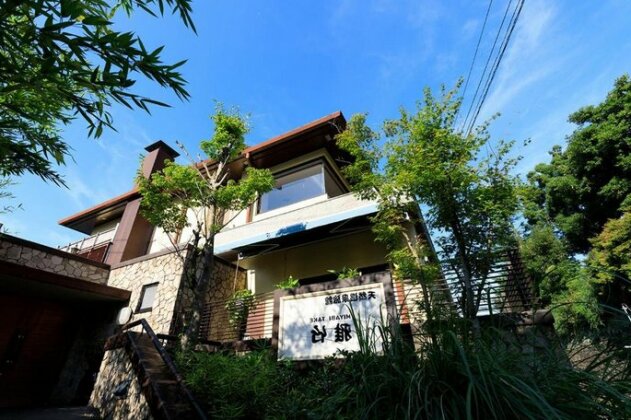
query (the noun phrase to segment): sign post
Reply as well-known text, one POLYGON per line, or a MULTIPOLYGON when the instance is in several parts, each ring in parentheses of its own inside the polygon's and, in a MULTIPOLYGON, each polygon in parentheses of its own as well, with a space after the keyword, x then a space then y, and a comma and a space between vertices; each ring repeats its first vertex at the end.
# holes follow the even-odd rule
POLYGON ((273 342, 279 360, 314 360, 332 356, 339 356, 341 351, 360 351, 360 337, 378 351, 382 348, 382 338, 379 328, 384 323, 390 322, 394 309, 394 299, 391 280, 389 273, 363 275, 360 279, 336 281, 301 287, 287 291, 277 291, 275 297, 273 342))

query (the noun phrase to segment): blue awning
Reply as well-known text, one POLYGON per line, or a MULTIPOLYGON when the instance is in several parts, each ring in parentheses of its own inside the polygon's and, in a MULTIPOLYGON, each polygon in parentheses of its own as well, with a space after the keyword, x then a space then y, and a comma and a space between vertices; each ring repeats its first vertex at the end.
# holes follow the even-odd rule
MULTIPOLYGON (((378 203, 370 203, 370 204, 337 213, 335 213, 303 222, 286 226, 280 229, 276 229, 250 236, 248 236, 224 244, 216 245, 215 250, 215 254, 221 254, 239 249, 246 246, 310 230, 317 228, 335 224, 359 217, 376 213, 378 210, 378 203)), ((265 223, 264 219, 255 223, 265 223)))

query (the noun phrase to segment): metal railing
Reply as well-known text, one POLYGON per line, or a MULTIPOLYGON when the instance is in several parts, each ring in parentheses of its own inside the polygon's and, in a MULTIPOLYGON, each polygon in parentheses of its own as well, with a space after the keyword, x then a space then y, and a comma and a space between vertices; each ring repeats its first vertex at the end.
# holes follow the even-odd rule
POLYGON ((255 295, 251 305, 246 308, 241 308, 243 316, 233 316, 228 308, 229 299, 215 300, 206 303, 201 318, 200 339, 215 342, 220 342, 246 340, 253 340, 272 337, 274 292, 255 295))
MULTIPOLYGON (((145 319, 139 319, 123 326, 121 330, 131 333, 136 332, 140 334, 144 331, 157 351, 164 363, 172 374, 182 395, 187 399, 197 417, 201 419, 207 419, 206 415, 195 399, 190 391, 185 385, 182 377, 177 370, 172 359, 162 344, 161 339, 158 337, 145 319), (140 326, 140 331, 131 331, 132 328, 140 326)), ((130 334, 128 336, 133 347, 137 347, 137 344, 130 334)))
POLYGON ((89 250, 111 242, 113 241, 118 225, 111 229, 100 232, 96 234, 68 244, 69 245, 57 247, 61 250, 67 252, 76 254, 85 252, 89 250))
MULTIPOLYGON (((473 276, 472 285, 475 300, 479 298, 479 307, 477 316, 484 316, 502 313, 515 313, 531 310, 535 302, 535 293, 532 282, 527 274, 523 263, 517 250, 507 250, 497 253, 495 260, 490 266, 484 278, 473 276)), ((436 295, 445 294, 450 296, 449 304, 454 306, 458 312, 463 313, 464 287, 455 268, 445 263, 443 269, 444 282, 438 283, 432 292, 436 295)))
MULTIPOLYGON (((534 292, 532 283, 527 275, 517 251, 511 250, 498 254, 497 262, 493 264, 484 280, 474 279, 474 290, 479 291, 480 299, 478 316, 482 316, 522 312, 532 309, 534 302, 534 292)), ((247 316, 236 319, 232 317, 228 308, 229 299, 209 301, 205 304, 201 320, 200 339, 220 342, 268 338, 272 337, 274 302, 274 292, 254 296, 254 302, 247 312, 247 316)), ((400 282, 394 281, 393 286, 396 307, 401 324, 420 325, 424 317, 421 304, 423 297, 421 286, 408 280, 400 282)), ((433 305, 448 307, 457 313, 462 314, 462 302, 463 288, 454 271, 444 270, 442 279, 437 280, 429 289, 433 305)))

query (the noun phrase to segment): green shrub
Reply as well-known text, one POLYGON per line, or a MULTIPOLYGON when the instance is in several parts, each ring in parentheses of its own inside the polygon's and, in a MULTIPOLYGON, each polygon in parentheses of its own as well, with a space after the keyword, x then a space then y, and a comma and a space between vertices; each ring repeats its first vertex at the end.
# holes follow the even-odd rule
POLYGON ((371 343, 362 343, 363 351, 343 354, 341 358, 301 365, 276 361, 269 351, 263 350, 243 355, 193 353, 178 357, 188 384, 207 406, 211 416, 221 418, 360 418, 364 419, 453 418, 631 418, 631 367, 628 354, 590 344, 589 361, 576 369, 558 345, 545 350, 536 346, 542 336, 517 336, 510 332, 488 329, 478 341, 463 340, 455 333, 446 329, 432 342, 426 340, 417 351, 396 330, 378 329, 386 341, 382 354, 374 354, 371 343))
POLYGON ((246 324, 249 312, 255 306, 255 298, 252 292, 246 288, 235 292, 228 300, 226 304, 226 308, 229 314, 229 323, 238 335, 240 340, 242 338, 245 332, 246 324))
POLYGON ((339 272, 334 270, 327 270, 328 272, 332 274, 336 274, 338 280, 353 279, 361 276, 361 272, 356 268, 353 268, 343 267, 339 272))
POLYGON ((255 352, 239 357, 229 354, 194 352, 185 353, 177 356, 178 364, 185 376, 187 383, 200 402, 206 406, 211 417, 224 418, 260 418, 265 411, 270 398, 274 398, 277 373, 277 367, 265 352, 255 352))
POLYGON ((299 279, 294 279, 292 275, 291 274, 288 278, 274 285, 276 289, 284 290, 291 289, 299 286, 299 279))

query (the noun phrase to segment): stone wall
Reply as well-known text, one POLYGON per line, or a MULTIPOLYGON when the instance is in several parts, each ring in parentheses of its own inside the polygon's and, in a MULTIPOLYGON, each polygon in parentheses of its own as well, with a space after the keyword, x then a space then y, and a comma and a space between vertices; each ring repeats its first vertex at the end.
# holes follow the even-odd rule
MULTIPOLYGON (((182 251, 180 255, 174 252, 162 252, 132 260, 113 266, 108 284, 110 286, 126 289, 132 292, 129 305, 136 312, 143 285, 158 283, 158 288, 152 310, 147 312, 134 313, 132 320, 145 318, 156 333, 171 334, 179 333, 192 302, 192 291, 183 284, 183 260, 186 256, 186 251, 182 251)), ((210 285, 206 301, 211 302, 220 300, 224 301, 232 295, 233 291, 245 288, 247 280, 245 271, 237 268, 232 264, 221 259, 215 258, 213 281, 210 285)))
POLYGON ((179 255, 174 251, 154 254, 127 261, 114 266, 112 268, 108 285, 114 287, 130 290, 131 295, 129 304, 134 313, 132 320, 145 318, 156 333, 170 334, 174 316, 175 304, 177 299, 183 272, 183 260, 187 251, 183 250, 179 255), (157 293, 151 311, 136 313, 143 285, 158 283, 157 293))
POLYGON ((234 265, 228 262, 218 258, 215 258, 214 274, 213 275, 214 282, 210 285, 206 300, 209 302, 228 299, 236 290, 241 290, 246 288, 247 278, 245 269, 238 268, 234 265))
MULTIPOLYGON (((220 258, 215 257, 214 261, 213 276, 213 280, 209 286, 205 302, 205 310, 202 314, 201 327, 200 333, 208 339, 215 340, 219 337, 208 335, 209 330, 217 329, 216 323, 224 324, 227 318, 227 311, 225 311, 225 301, 233 294, 235 290, 245 289, 247 281, 246 276, 246 271, 220 258)), ((181 287, 176 306, 177 319, 172 329, 172 333, 177 333, 181 332, 193 300, 193 294, 189 287, 181 287)))
POLYGON ((66 360, 49 400, 50 404, 54 406, 71 406, 86 405, 93 389, 94 379, 99 371, 104 354, 104 346, 108 337, 115 333, 115 326, 112 322, 119 308, 119 304, 92 302, 82 306, 77 313, 83 314, 77 317, 78 329, 67 355, 66 360))
POLYGON ((63 275, 100 284, 107 284, 109 269, 107 265, 91 261, 59 250, 7 235, 0 234, 0 260, 61 275, 63 275))
POLYGON ((102 419, 152 419, 150 409, 143 393, 129 357, 124 348, 106 351, 89 404, 99 410, 102 419), (114 396, 114 390, 128 380, 129 384, 126 396, 118 397, 114 396))
POLYGON ((226 302, 235 291, 245 289, 247 284, 246 271, 220 259, 215 259, 214 276, 214 281, 209 288, 206 300, 206 309, 202 330, 207 336, 208 340, 224 341, 230 339, 238 339, 237 334, 229 324, 229 313, 226 307, 226 302))

